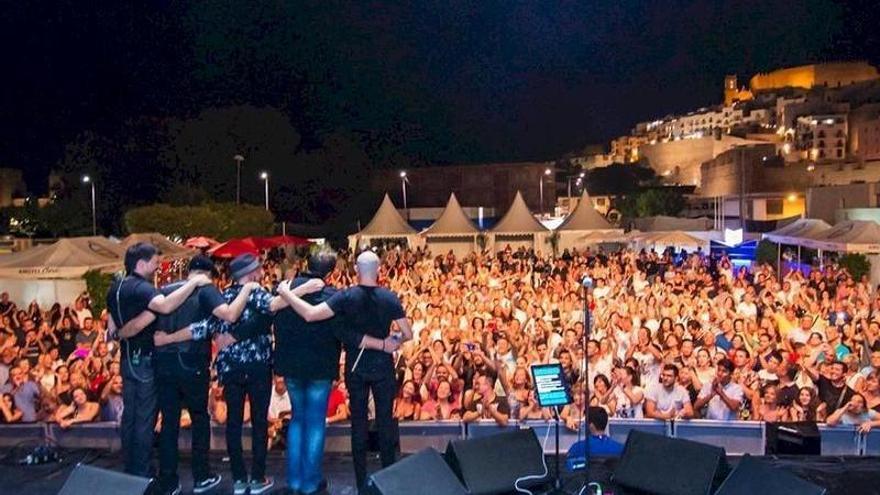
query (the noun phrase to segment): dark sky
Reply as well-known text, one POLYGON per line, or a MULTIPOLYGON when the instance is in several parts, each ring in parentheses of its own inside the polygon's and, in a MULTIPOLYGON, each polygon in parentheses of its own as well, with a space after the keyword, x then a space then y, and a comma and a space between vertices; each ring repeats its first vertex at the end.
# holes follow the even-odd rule
POLYGON ((433 163, 547 159, 626 132, 635 122, 720 101, 723 75, 736 71, 745 78, 755 72, 816 61, 864 59, 880 64, 875 1, 657 0, 571 1, 412 0, 403 2, 159 1, 135 7, 117 0, 36 0, 5 3, 0 21, 4 67, 0 83, 0 166, 25 169, 30 186, 39 190, 49 169, 62 158, 64 144, 86 129, 101 132, 137 116, 186 118, 207 108, 238 104, 271 105, 283 110, 305 138, 342 128, 367 135, 394 136, 387 145, 416 160, 433 163))

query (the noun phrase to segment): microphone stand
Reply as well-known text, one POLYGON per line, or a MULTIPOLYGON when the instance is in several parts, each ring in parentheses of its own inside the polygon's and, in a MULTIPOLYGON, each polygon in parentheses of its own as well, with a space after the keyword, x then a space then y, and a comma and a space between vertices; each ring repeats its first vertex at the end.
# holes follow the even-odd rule
POLYGON ((585 397, 582 414, 585 432, 584 438, 585 458, 583 487, 587 487, 590 482, 590 463, 591 459, 590 442, 589 413, 590 392, 589 375, 589 359, 587 355, 587 348, 591 331, 591 316, 588 301, 588 297, 589 291, 592 287, 593 281, 589 276, 585 276, 582 281, 583 293, 582 301, 583 309, 584 328, 582 337, 583 355, 584 389, 585 397))

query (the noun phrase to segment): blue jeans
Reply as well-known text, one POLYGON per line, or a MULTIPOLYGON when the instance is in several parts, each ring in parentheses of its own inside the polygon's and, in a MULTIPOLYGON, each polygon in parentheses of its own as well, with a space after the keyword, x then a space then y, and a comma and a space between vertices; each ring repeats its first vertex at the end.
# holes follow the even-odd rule
POLYGON ((305 380, 286 378, 285 380, 292 405, 293 413, 288 429, 287 440, 288 473, 288 484, 291 489, 306 493, 315 492, 323 478, 322 471, 322 459, 324 447, 327 409, 330 390, 332 384, 332 380, 305 380))

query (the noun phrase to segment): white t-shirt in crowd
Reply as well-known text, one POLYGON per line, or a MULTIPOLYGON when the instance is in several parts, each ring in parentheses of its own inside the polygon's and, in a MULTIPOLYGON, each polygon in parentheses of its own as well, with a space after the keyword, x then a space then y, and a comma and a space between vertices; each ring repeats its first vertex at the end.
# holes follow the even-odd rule
POLYGON ((646 399, 654 401, 657 411, 666 413, 673 410, 677 412, 681 412, 686 404, 690 404, 690 398, 687 389, 676 383, 670 391, 659 382, 650 386, 646 395, 646 399))
MULTIPOLYGON (((643 418, 643 407, 645 399, 645 396, 643 395, 642 401, 637 404, 633 404, 622 388, 616 387, 613 391, 613 396, 616 402, 616 406, 615 417, 622 418, 634 418, 639 419, 643 418)), ((633 393, 643 392, 643 390, 639 387, 633 386, 633 393)))
POLYGON ((268 417, 272 419, 277 419, 283 413, 292 411, 292 408, 288 392, 286 391, 282 394, 278 394, 273 386, 268 413, 268 417))
MULTIPOLYGON (((704 419, 719 420, 731 420, 738 419, 738 411, 731 411, 724 402, 718 395, 714 395, 708 404, 708 408, 704 419)), ((736 383, 731 380, 723 389, 728 398, 738 401, 742 401, 743 395, 743 389, 736 383)), ((713 383, 709 382, 704 384, 698 396, 700 398, 709 397, 712 393, 713 383)))

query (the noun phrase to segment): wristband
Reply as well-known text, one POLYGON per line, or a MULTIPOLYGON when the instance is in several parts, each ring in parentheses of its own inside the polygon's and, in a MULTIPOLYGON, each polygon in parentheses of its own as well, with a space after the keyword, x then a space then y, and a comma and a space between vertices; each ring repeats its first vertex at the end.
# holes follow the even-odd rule
POLYGON ((382 343, 382 351, 385 352, 385 341, 383 338, 382 343))

